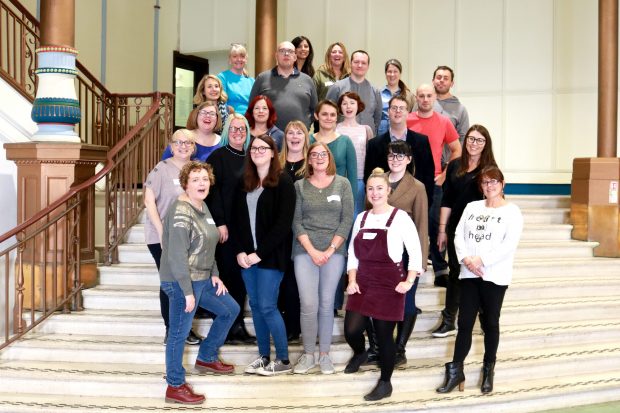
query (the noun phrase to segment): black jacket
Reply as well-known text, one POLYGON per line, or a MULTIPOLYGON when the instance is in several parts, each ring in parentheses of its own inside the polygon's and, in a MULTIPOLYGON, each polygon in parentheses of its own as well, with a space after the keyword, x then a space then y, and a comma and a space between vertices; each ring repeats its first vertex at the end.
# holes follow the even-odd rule
POLYGON ((246 199, 247 194, 240 185, 235 195, 233 219, 230 235, 235 254, 243 252, 247 254, 256 253, 261 260, 257 265, 261 268, 276 269, 280 271, 285 271, 290 257, 290 248, 286 248, 286 243, 291 241, 290 234, 295 208, 296 195, 293 182, 287 173, 283 172, 276 187, 272 188, 265 188, 258 199, 256 215, 256 236, 257 246, 255 250, 251 230, 248 209, 246 199))
MULTIPOLYGON (((434 174, 435 168, 429 141, 427 136, 408 129, 407 132, 406 141, 411 147, 415 168, 414 177, 423 183, 425 187, 429 203, 429 209, 433 199, 434 183, 434 174)), ((364 181, 366 181, 374 168, 380 167, 386 171, 390 170, 387 162, 388 146, 391 140, 389 131, 368 141, 364 170, 364 181)))

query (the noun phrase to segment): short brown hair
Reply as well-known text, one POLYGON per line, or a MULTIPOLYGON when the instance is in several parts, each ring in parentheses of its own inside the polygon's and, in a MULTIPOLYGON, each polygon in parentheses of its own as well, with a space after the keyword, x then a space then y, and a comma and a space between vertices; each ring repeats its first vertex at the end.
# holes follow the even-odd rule
POLYGON ((218 106, 214 102, 208 101, 204 102, 190 112, 190 114, 186 123, 186 128, 192 130, 198 129, 198 124, 197 120, 199 111, 205 108, 210 106, 215 107, 216 111, 216 120, 217 118, 216 124, 213 130, 222 130, 222 120, 220 112, 218 106))
POLYGON ((318 116, 322 107, 326 105, 331 107, 335 109, 337 113, 339 113, 339 109, 335 102, 332 102, 334 101, 328 99, 324 99, 319 102, 315 108, 315 114, 318 116))
POLYGON ((327 175, 336 175, 336 166, 334 158, 332 153, 327 145, 321 142, 315 142, 310 145, 307 151, 306 158, 304 166, 305 171, 304 178, 308 178, 313 175, 314 172, 312 167, 309 162, 311 153, 314 148, 321 146, 324 148, 328 155, 328 166, 326 171, 327 175))
POLYGON ((211 187, 215 184, 215 179, 211 165, 198 161, 191 161, 184 165, 179 174, 179 180, 181 187, 185 190, 187 189, 187 185, 190 173, 196 171, 207 170, 208 175, 211 187))
POLYGON ((337 103, 338 107, 338 113, 342 114, 341 108, 342 104, 343 101, 345 97, 356 101, 358 105, 357 114, 361 113, 365 108, 365 105, 361 98, 357 93, 349 91, 350 92, 346 92, 340 96, 337 103))
MULTIPOLYGON (((501 170, 495 165, 490 165, 492 166, 485 167, 480 173, 478 177, 477 182, 482 193, 483 191, 483 182, 484 178, 492 179, 496 179, 498 181, 503 185, 505 183, 505 179, 503 174, 501 170)), ((502 198, 506 198, 505 197, 502 191, 502 198)))

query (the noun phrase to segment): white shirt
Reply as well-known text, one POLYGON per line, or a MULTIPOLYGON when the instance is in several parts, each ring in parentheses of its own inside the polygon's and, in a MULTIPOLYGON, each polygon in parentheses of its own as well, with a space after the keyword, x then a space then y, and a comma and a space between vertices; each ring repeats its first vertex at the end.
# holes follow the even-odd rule
MULTIPOLYGON (((413 270, 420 274, 424 272, 422 268, 422 260, 420 243, 415 225, 407 213, 401 210, 398 210, 387 233, 388 254, 394 263, 402 262, 403 246, 406 248, 409 256, 409 261, 407 270, 413 270)), ((356 219, 353 227, 351 240, 349 247, 347 270, 357 269, 359 262, 354 251, 354 240, 360 229, 362 219, 365 212, 361 212, 356 219)), ((374 214, 370 210, 363 229, 385 229, 387 222, 394 208, 390 208, 387 213, 379 214, 374 214)))
POLYGON ((466 206, 455 232, 455 247, 458 260, 461 264, 460 279, 467 278, 477 278, 477 276, 468 270, 462 262, 465 257, 472 256, 479 256, 483 263, 483 280, 492 282, 498 285, 509 285, 512 278, 514 257, 520 238, 523 226, 523 219, 520 209, 516 204, 510 203, 497 208, 490 208, 485 205, 485 200, 471 202, 466 206))

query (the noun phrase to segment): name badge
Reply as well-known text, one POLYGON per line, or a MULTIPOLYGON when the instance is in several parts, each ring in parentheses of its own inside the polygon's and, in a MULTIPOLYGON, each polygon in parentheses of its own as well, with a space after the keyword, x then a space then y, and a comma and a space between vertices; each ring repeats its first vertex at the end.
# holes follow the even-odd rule
POLYGON ((211 218, 207 218, 206 220, 208 224, 213 225, 215 225, 215 223, 213 219, 211 218))
POLYGON ((375 233, 369 233, 367 232, 362 234, 364 240, 372 240, 376 238, 377 234, 375 233))
POLYGON ((326 86, 330 86, 334 84, 334 82, 332 81, 327 81, 323 84, 326 86))
POLYGON ((327 201, 329 202, 336 201, 334 202, 339 202, 341 201, 341 197, 338 195, 331 195, 327 197, 327 201))
POLYGON ((178 178, 174 178, 176 179, 173 179, 173 184, 176 186, 180 186, 180 180, 178 178))

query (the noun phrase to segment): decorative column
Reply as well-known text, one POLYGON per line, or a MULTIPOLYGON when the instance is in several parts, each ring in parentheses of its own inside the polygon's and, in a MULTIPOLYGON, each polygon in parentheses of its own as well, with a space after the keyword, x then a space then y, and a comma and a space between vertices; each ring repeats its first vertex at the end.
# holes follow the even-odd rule
POLYGON ((74 125, 80 121, 80 105, 75 92, 76 63, 77 51, 74 47, 74 29, 75 9, 74 0, 41 0, 41 46, 36 50, 38 57, 38 67, 35 72, 38 77, 38 83, 36 97, 33 105, 31 117, 37 123, 39 128, 32 139, 36 141, 51 141, 80 142, 80 138, 74 130, 74 125))
POLYGON ((255 73, 258 74, 263 71, 270 69, 274 66, 275 54, 277 43, 277 0, 256 0, 256 7, 255 46, 256 49, 255 66, 255 73))
POLYGON ((620 257, 620 207, 619 202, 620 160, 617 156, 618 42, 618 0, 599 0, 598 106, 597 158, 576 158, 573 162, 573 172, 571 186, 571 221, 573 225, 572 238, 582 240, 597 241, 600 245, 594 249, 595 256, 620 257))

